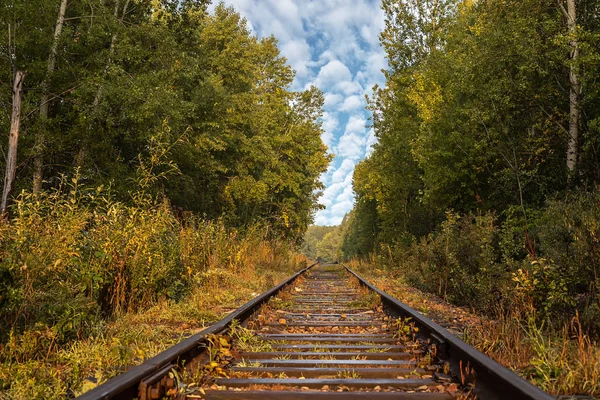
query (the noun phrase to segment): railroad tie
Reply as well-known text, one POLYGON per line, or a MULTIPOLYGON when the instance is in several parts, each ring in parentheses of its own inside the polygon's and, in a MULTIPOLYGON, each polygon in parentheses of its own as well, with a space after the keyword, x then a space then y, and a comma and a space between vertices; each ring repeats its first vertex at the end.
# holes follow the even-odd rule
POLYGON ((427 343, 417 338, 416 329, 407 321, 394 320, 384 312, 378 297, 364 289, 341 265, 322 265, 312 269, 282 293, 272 300, 252 319, 244 323, 261 345, 249 349, 234 342, 233 351, 236 358, 228 372, 228 378, 217 378, 212 389, 204 390, 203 399, 353 399, 357 398, 396 399, 452 399, 461 394, 456 384, 445 378, 442 366, 434 365, 435 360, 427 343))

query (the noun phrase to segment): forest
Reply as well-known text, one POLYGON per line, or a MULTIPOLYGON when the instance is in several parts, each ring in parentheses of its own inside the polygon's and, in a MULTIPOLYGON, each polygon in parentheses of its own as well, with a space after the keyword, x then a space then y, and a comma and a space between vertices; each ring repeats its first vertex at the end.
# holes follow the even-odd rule
MULTIPOLYGON (((481 322, 464 330, 463 339, 550 393, 600 395, 600 10, 597 0, 380 0, 386 23, 379 37, 387 58, 384 85, 376 86, 367 101, 377 142, 371 154, 357 165, 353 175, 354 207, 339 226, 313 226, 325 174, 334 155, 322 141, 324 95, 316 86, 291 91, 295 73, 281 53, 275 36, 258 38, 236 10, 221 3, 209 11, 210 0, 14 0, 0 3, 0 110, 2 192, 0 236, 0 398, 73 398, 210 324, 316 258, 347 263, 400 298, 415 289, 479 315, 481 322)), ((428 310, 420 297, 415 301, 426 315, 428 310)))
POLYGON ((304 262, 293 251, 320 205, 315 201, 322 186, 318 178, 331 161, 320 138, 323 95, 315 86, 299 92, 289 89, 295 73, 280 54, 275 37, 258 38, 250 32, 244 19, 234 9, 221 4, 209 13, 207 0, 16 0, 0 3, 0 131, 7 133, 0 143, 3 155, 0 168, 4 172, 0 236, 0 389, 9 398, 71 398, 165 348, 207 323, 222 318, 220 308, 234 307, 265 290, 304 262), (142 317, 146 332, 135 329, 142 317))
MULTIPOLYGON (((379 38, 389 61, 385 87, 377 87, 368 103, 377 140, 373 153, 356 167, 353 177, 355 207, 342 222, 314 245, 318 257, 364 263, 367 271, 379 268, 413 286, 502 322, 503 334, 496 338, 473 336, 472 341, 554 394, 569 391, 598 394, 599 349, 590 344, 600 336, 600 155, 600 4, 596 1, 505 0, 499 1, 382 1, 386 25, 379 38), (590 342, 589 354, 570 350, 567 342, 585 331, 590 342), (532 346, 541 336, 548 340, 547 345, 532 346), (590 361, 586 366, 576 364, 576 359, 590 361)), ((307 242, 316 236, 309 230, 307 242)), ((498 329, 488 325, 488 333, 498 329)))

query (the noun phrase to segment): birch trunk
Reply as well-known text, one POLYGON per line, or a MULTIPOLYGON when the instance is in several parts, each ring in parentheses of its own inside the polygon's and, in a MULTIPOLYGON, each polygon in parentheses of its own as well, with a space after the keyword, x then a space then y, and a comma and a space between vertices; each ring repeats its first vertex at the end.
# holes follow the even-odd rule
POLYGON ((21 114, 22 86, 26 74, 22 71, 16 71, 14 75, 12 95, 12 106, 11 123, 5 175, 2 197, 0 204, 0 215, 6 218, 7 209, 10 197, 13 189, 16 172, 17 158, 17 153, 21 114))
POLYGON ((570 38, 571 52, 571 61, 569 77, 570 83, 570 96, 569 133, 567 155, 567 166, 569 177, 570 182, 575 175, 578 163, 579 143, 580 113, 580 102, 581 84, 580 84, 578 63, 579 55, 579 45, 577 37, 577 16, 575 0, 567 0, 567 21, 570 38))
POLYGON ((62 32, 68 0, 61 0, 58 17, 56 23, 53 41, 48 61, 46 77, 42 83, 40 103, 40 113, 39 115, 42 128, 41 132, 38 132, 35 145, 35 153, 33 181, 33 193, 37 194, 41 191, 43 178, 43 152, 45 144, 45 127, 48 116, 49 104, 49 96, 48 91, 51 76, 55 69, 59 43, 62 32))

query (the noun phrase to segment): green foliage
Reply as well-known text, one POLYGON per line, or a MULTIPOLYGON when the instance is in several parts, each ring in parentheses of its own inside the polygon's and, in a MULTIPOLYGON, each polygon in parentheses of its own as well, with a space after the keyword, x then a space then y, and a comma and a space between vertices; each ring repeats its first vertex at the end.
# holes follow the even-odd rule
POLYGON ((330 262, 339 261, 341 258, 341 247, 342 233, 339 228, 326 234, 317 246, 317 254, 319 258, 330 262))
POLYGON ((318 244, 322 241, 325 235, 329 233, 335 229, 335 227, 327 226, 320 226, 312 225, 308 227, 308 228, 303 238, 303 242, 300 248, 300 252, 305 255, 309 258, 315 260, 318 256, 318 252, 317 248, 318 244))
MULTIPOLYGON (((518 1, 385 1, 381 3, 387 19, 380 39, 389 59, 385 88, 376 87, 368 106, 373 112, 373 125, 378 141, 371 156, 355 168, 354 185, 357 200, 354 228, 349 231, 347 255, 364 254, 366 248, 373 252, 381 245, 405 245, 436 230, 446 211, 451 209, 460 214, 493 211, 503 220, 508 212, 518 207, 526 212, 523 223, 531 223, 537 210, 544 207, 546 199, 565 190, 567 181, 566 150, 569 100, 564 88, 569 87, 569 39, 564 19, 555 4, 536 0, 518 1)), ((598 93, 597 70, 600 60, 596 38, 600 32, 598 24, 592 21, 598 7, 579 1, 581 57, 579 62, 585 84, 582 92, 584 120, 582 124, 583 140, 579 170, 581 187, 592 187, 600 180, 594 154, 598 93)))
POLYGON ((576 301, 582 318, 582 322, 586 328, 593 328, 596 333, 600 333, 600 324, 598 318, 600 314, 600 283, 599 279, 600 265, 600 237, 599 233, 600 209, 600 193, 596 191, 591 193, 583 192, 571 193, 567 197, 550 201, 541 218, 539 231, 540 241, 540 251, 551 263, 554 273, 560 277, 556 282, 562 282, 568 295, 572 300, 576 301))
MULTIPOLYGON (((254 265, 250 255, 259 253, 265 268, 270 268, 268 258, 279 258, 277 248, 262 241, 266 233, 259 229, 250 230, 246 238, 235 230, 227 229, 222 223, 206 221, 190 216, 182 220, 176 218, 167 202, 147 201, 141 205, 128 205, 118 201, 102 187, 90 188, 81 184, 77 176, 70 180, 64 179, 58 189, 35 196, 24 191, 15 202, 12 219, 0 225, 0 273, 4 278, 0 287, 0 313, 5 324, 0 331, 2 340, 30 329, 47 332, 39 338, 51 337, 57 343, 64 343, 72 339, 86 337, 104 316, 140 309, 161 299, 181 300, 193 286, 209 280, 216 286, 228 283, 216 278, 241 270, 244 264, 254 265)), ((22 359, 35 356, 36 341, 31 341, 33 348, 22 359)))
POLYGON ((566 160, 570 101, 568 97, 571 37, 563 15, 555 3, 535 0, 477 1, 381 1, 386 18, 380 39, 389 61, 385 87, 376 87, 368 106, 373 112, 373 125, 378 141, 372 154, 355 168, 353 184, 357 199, 344 234, 342 249, 345 257, 367 257, 401 270, 411 283, 457 303, 493 314, 498 306, 508 308, 524 306, 537 312, 537 321, 551 321, 553 325, 564 323, 578 309, 586 329, 596 329, 599 305, 597 249, 598 191, 597 141, 599 88, 597 77, 599 61, 597 3, 577 1, 579 27, 576 33, 582 55, 577 61, 583 83, 581 97, 581 146, 577 178, 568 183, 566 160))
POLYGON ((530 230, 516 229, 523 217, 518 215, 509 217, 500 225, 497 217, 490 213, 481 215, 448 213, 439 230, 406 246, 397 246, 391 251, 380 253, 383 263, 400 272, 411 284, 444 297, 455 304, 468 306, 482 313, 493 315, 504 310, 521 309, 536 316, 538 322, 543 322, 550 327, 563 326, 577 310, 584 328, 591 332, 600 332, 597 320, 600 308, 598 285, 598 258, 594 256, 600 243, 596 230, 600 200, 600 193, 582 193, 571 195, 568 202, 555 200, 549 201, 546 208, 535 214, 537 218, 529 226, 530 230))
MULTIPOLYGON (((34 157, 43 156, 45 189, 57 188, 59 176, 79 167, 83 181, 92 186, 111 186, 113 194, 120 200, 130 204, 131 180, 139 180, 140 162, 151 163, 156 151, 169 151, 169 157, 153 167, 155 177, 176 167, 179 173, 164 180, 147 181, 145 191, 151 194, 163 193, 175 207, 214 219, 220 219, 230 227, 270 226, 273 235, 299 241, 318 207, 316 200, 321 184, 317 179, 326 169, 330 159, 320 138, 322 130, 319 121, 323 103, 323 95, 314 87, 298 93, 288 90, 295 74, 280 54, 274 37, 259 39, 251 34, 244 19, 233 9, 219 4, 212 15, 207 12, 208 1, 189 0, 131 1, 122 0, 69 2, 63 32, 59 39, 57 64, 53 76, 46 76, 48 56, 52 45, 59 1, 14 1, 0 5, 0 82, 11 82, 11 68, 7 54, 8 24, 17 24, 16 61, 18 67, 28 71, 19 151, 22 158, 17 177, 17 193, 31 184, 34 157), (40 121, 39 110, 43 81, 49 84, 49 114, 47 120, 40 121), (43 146, 33 146, 38 138, 43 138, 43 146), (159 142, 156 132, 162 132, 159 142)), ((0 87, 0 107, 10 113, 10 84, 0 87)), ((0 130, 8 131, 4 118, 0 123, 0 130)))
POLYGON ((426 290, 431 291, 460 305, 467 305, 482 311, 488 311, 498 299, 508 278, 507 274, 498 262, 498 256, 495 246, 498 230, 494 225, 495 217, 491 214, 479 216, 469 215, 462 216, 449 212, 439 231, 414 242, 400 253, 396 262, 411 283, 426 290))

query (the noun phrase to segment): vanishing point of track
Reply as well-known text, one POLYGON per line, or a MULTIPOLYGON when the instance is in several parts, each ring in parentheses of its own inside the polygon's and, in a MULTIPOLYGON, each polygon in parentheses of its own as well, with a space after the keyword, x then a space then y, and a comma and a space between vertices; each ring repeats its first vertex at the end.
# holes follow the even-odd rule
POLYGON ((362 399, 537 399, 553 398, 458 339, 441 327, 400 302, 381 292, 350 270, 340 264, 327 264, 308 267, 234 312, 220 322, 80 397, 82 400, 120 398, 159 399, 167 397, 182 399, 362 399))

